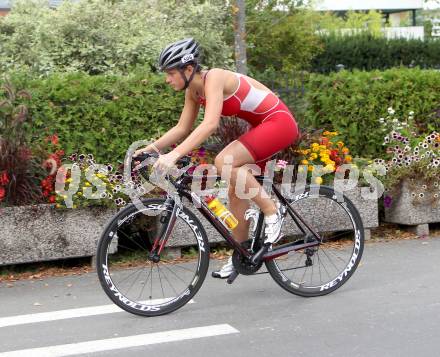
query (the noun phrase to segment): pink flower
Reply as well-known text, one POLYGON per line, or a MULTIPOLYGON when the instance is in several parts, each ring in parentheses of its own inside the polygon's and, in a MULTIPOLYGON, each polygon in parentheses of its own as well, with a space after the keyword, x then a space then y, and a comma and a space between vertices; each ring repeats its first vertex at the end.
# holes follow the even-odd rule
POLYGON ((287 161, 282 160, 278 160, 276 166, 279 168, 285 169, 288 163, 287 161))

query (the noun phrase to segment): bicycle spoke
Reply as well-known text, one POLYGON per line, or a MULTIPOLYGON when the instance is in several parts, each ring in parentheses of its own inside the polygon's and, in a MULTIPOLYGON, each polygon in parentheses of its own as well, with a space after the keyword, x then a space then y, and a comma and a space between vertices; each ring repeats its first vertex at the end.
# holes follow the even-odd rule
MULTIPOLYGON (((147 249, 143 247, 134 240, 128 235, 122 231, 121 233, 126 237, 132 242, 137 245, 140 249, 147 252, 148 251, 147 249)), ((118 230, 118 236, 120 232, 118 230)))
POLYGON ((181 269, 186 270, 192 273, 194 273, 194 271, 182 266, 178 265, 175 266, 181 269))
POLYGON ((137 275, 137 278, 133 280, 133 282, 128 289, 127 292, 128 293, 134 285, 137 280, 137 279, 142 272, 143 269, 139 270, 139 271, 137 275))
POLYGON ((334 261, 330 259, 326 251, 324 250, 322 250, 323 255, 325 255, 329 261, 334 267, 336 271, 338 271, 338 267, 332 262, 334 261))
POLYGON ((157 266, 158 274, 159 278, 162 292, 163 296, 164 300, 165 299, 165 295, 162 283, 162 279, 161 278, 159 266, 157 264, 156 268, 157 266))
POLYGON ((178 295, 178 294, 174 287, 166 276, 166 274, 164 274, 164 277, 170 286, 176 296, 178 295))
MULTIPOLYGON (((151 301, 152 299, 153 294, 152 290, 153 284, 153 279, 151 279, 150 290, 150 295, 149 297, 151 301)), ((150 271, 150 275, 148 276, 152 276, 153 270, 153 265, 152 263, 150 271)))
POLYGON ((186 283, 183 279, 178 276, 173 270, 166 266, 165 266, 173 275, 174 273, 174 276, 184 283, 186 283))
POLYGON ((142 267, 138 269, 133 272, 129 273, 129 275, 125 277, 124 278, 117 281, 114 281, 119 284, 119 283, 123 281, 128 280, 129 277, 137 273, 138 272, 143 271, 141 270, 145 268, 143 267, 142 267))

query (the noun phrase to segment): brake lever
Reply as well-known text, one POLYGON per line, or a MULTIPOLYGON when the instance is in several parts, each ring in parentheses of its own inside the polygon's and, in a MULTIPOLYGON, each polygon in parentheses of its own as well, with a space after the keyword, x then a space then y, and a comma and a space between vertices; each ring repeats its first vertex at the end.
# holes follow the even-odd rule
POLYGON ((159 156, 158 154, 154 153, 142 153, 132 158, 134 162, 135 161, 141 161, 141 162, 149 158, 158 158, 159 156))
POLYGON ((152 160, 158 157, 158 155, 154 153, 150 153, 146 152, 147 153, 142 153, 136 156, 137 157, 132 157, 132 170, 137 171, 138 171, 141 176, 146 177, 143 175, 148 175, 148 171, 147 166, 152 163, 152 160), (135 164, 136 161, 140 162, 140 164, 135 164))

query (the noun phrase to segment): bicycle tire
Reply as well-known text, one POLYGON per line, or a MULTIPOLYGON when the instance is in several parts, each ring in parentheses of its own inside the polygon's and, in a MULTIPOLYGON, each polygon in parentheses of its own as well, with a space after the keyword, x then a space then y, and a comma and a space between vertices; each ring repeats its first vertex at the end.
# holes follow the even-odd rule
MULTIPOLYGON (((143 199, 143 207, 140 211, 135 205, 131 204, 119 211, 108 223, 105 227, 98 243, 96 267, 100 283, 107 296, 118 306, 128 312, 138 315, 151 317, 170 313, 180 308, 190 301, 202 285, 207 273, 209 264, 209 245, 206 233, 199 219, 186 206, 178 213, 174 229, 168 242, 175 243, 171 240, 181 237, 176 230, 177 224, 183 230, 186 226, 185 236, 187 241, 191 231, 195 239, 191 249, 197 250, 197 262, 190 261, 195 267, 194 277, 186 272, 185 259, 182 264, 182 273, 172 270, 177 266, 172 264, 171 259, 167 258, 164 262, 161 255, 161 261, 154 263, 145 256, 152 244, 150 238, 136 241, 132 232, 135 226, 137 217, 141 220, 145 210, 149 209, 157 213, 170 212, 170 208, 164 206, 165 199, 143 199), (127 292, 121 292, 122 283, 116 282, 116 278, 121 277, 125 271, 134 277, 136 273, 131 273, 129 268, 120 265, 125 263, 119 263, 123 258, 118 257, 125 248, 124 254, 130 253, 136 259, 136 254, 141 256, 140 261, 135 262, 139 271, 138 275, 142 278, 151 270, 146 281, 134 282, 127 292), (163 299, 153 299, 152 292, 146 301, 141 298, 133 299, 129 294, 129 290, 138 286, 142 295, 148 283, 153 287, 153 279, 156 269, 152 267, 155 263, 162 290, 163 299), (184 282, 180 293, 173 287, 176 296, 165 297, 164 286, 166 281, 171 285, 170 279, 166 278, 163 285, 159 266, 162 262, 163 273, 171 270, 174 274, 169 277, 173 280, 179 282, 176 277, 180 278, 184 282), (128 241, 126 234, 121 238, 123 232, 130 232, 135 249, 127 249, 128 241), (121 239, 125 240, 124 246, 121 246, 121 239), (189 282, 187 287, 185 282, 189 282)), ((183 258, 175 258, 179 263, 183 258)))
MULTIPOLYGON (((317 220, 326 221, 323 217, 315 219, 316 215, 313 216, 313 229, 321 231, 320 235, 326 239, 313 251, 292 251, 288 254, 265 262, 268 271, 277 284, 290 293, 305 297, 312 297, 325 295, 334 291, 347 282, 357 268, 362 256, 364 245, 364 232, 362 220, 358 211, 351 201, 344 195, 335 192, 332 187, 320 186, 318 196, 311 195, 312 186, 306 186, 304 193, 288 201, 296 211, 302 207, 314 207, 320 204, 320 208, 332 206, 326 223, 322 223, 322 227, 317 226, 317 220), (332 231, 336 222, 328 223, 328 219, 336 216, 336 212, 345 211, 353 225, 353 231, 350 235, 350 229, 346 228, 341 231, 332 231), (322 282, 316 282, 313 276, 315 268, 318 272, 322 282), (335 256, 329 269, 324 267, 324 262, 331 260, 335 256), (326 227, 327 233, 324 229, 324 224, 331 224, 332 228, 326 227), (292 273, 298 273, 303 276, 287 276, 292 273), (322 275, 328 275, 327 280, 323 280, 322 275), (286 264, 288 258, 294 264, 286 264), (345 259, 343 264, 338 263, 343 258, 345 259), (335 272, 330 274, 331 267, 335 272), (311 199, 319 200, 312 203, 311 199)), ((309 225, 311 220, 306 216, 300 215, 309 225)), ((282 232, 292 230, 291 226, 282 228, 282 232)), ((282 223, 291 222, 296 226, 293 220, 286 220, 282 223)), ((282 244, 287 242, 282 240, 276 244, 282 244)), ((275 244, 272 249, 277 249, 275 244)), ((291 241, 296 239, 290 237, 291 241)))

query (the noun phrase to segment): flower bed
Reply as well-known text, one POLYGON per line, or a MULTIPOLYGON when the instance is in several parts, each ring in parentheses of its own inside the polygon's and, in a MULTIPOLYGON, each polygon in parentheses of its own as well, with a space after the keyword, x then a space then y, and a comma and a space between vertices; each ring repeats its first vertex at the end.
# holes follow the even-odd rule
POLYGON ((385 218, 387 222, 414 226, 418 235, 429 235, 429 223, 440 222, 440 134, 434 131, 428 134, 418 133, 418 127, 414 124, 412 111, 406 120, 400 120, 394 116, 393 108, 388 108, 388 117, 379 119, 384 131, 388 131, 383 143, 386 148, 386 159, 375 159, 376 163, 385 165, 386 173, 384 180, 386 191, 384 198, 385 218))

